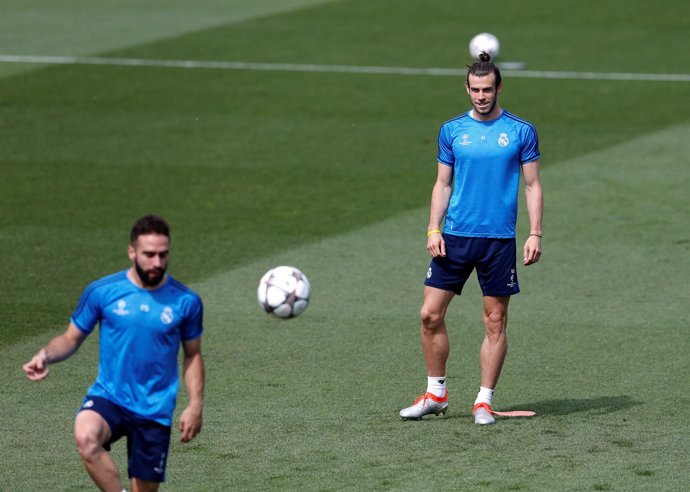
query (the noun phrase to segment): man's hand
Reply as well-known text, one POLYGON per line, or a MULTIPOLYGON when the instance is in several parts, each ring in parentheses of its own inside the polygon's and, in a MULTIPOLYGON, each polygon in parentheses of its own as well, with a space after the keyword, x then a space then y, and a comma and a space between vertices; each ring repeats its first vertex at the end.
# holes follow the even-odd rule
POLYGON ((43 348, 27 363, 22 366, 22 368, 30 380, 37 381, 45 379, 48 375, 48 364, 51 363, 59 362, 71 356, 78 348, 87 335, 70 322, 66 331, 62 334, 55 337, 43 348))
POLYGON ((527 266, 535 263, 539 261, 541 254, 541 238, 536 235, 530 235, 524 245, 523 258, 524 265, 527 266))
POLYGON ((181 442, 189 442, 200 433, 202 425, 202 413, 201 406, 193 405, 189 405, 182 413, 179 420, 179 429, 181 433, 181 442))
POLYGON ((45 349, 41 349, 30 361, 22 366, 22 368, 26 374, 27 378, 33 381, 39 381, 45 379, 48 375, 49 371, 48 368, 47 355, 45 349))
POLYGON ((427 249, 429 253, 432 257, 446 257, 445 243, 442 236, 440 232, 432 233, 428 238, 427 243, 427 249))

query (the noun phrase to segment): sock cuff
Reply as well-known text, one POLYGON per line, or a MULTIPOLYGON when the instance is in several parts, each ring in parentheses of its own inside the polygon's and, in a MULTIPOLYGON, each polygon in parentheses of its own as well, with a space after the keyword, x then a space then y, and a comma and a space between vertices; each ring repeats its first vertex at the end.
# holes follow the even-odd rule
POLYGON ((494 393, 494 389, 490 388, 482 387, 481 386, 476 399, 474 404, 481 403, 486 403, 490 405, 492 404, 494 393))
POLYGON ((442 397, 447 389, 447 378, 444 376, 429 376, 427 384, 427 392, 436 395, 434 396, 442 397))

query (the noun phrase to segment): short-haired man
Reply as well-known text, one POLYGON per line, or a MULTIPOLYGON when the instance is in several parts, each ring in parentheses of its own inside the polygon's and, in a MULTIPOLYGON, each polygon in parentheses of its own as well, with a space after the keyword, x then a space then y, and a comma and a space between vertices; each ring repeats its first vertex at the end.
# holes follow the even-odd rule
POLYGON ((204 364, 201 352, 201 344, 203 308, 201 298, 196 293, 166 273, 169 255, 170 235, 168 224, 160 216, 148 215, 136 221, 132 227, 128 252, 131 267, 91 283, 84 291, 64 333, 54 338, 33 357, 23 368, 29 380, 38 381, 48 377, 48 365, 69 358, 99 323, 99 369, 97 379, 88 390, 75 420, 74 433, 78 449, 87 471, 100 490, 119 492, 123 490, 121 478, 114 461, 108 452, 112 443, 123 437, 127 437, 128 471, 132 492, 155 491, 164 480, 170 440, 172 420, 179 385, 178 368, 178 353, 181 344, 184 353, 183 376, 190 402, 180 416, 179 427, 183 443, 192 439, 201 431, 204 382, 204 364))

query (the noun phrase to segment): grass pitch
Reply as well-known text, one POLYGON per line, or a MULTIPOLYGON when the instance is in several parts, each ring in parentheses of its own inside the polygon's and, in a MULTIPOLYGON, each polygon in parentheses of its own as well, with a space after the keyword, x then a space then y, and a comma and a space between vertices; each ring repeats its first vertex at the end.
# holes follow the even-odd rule
MULTIPOLYGON (((173 227, 172 273, 198 290, 206 303, 207 398, 204 433, 190 445, 172 444, 168 490, 427 490, 432 488, 506 490, 680 490, 690 479, 683 461, 688 452, 687 339, 688 205, 688 83, 581 81, 506 78, 502 105, 536 124, 540 135, 546 204, 544 257, 540 264, 519 271, 523 292, 511 302, 510 349, 497 394, 498 409, 532 409, 540 414, 534 419, 502 420, 490 429, 475 427, 468 412, 478 386, 478 350, 482 335, 478 290, 471 284, 451 309, 450 411, 448 418, 402 423, 396 413, 423 390, 424 374, 417 319, 427 258, 423 238, 430 190, 435 174, 436 131, 441 122, 467 109, 461 80, 451 78, 115 67, 65 66, 33 69, 0 79, 0 249, 5 266, 2 278, 2 429, 0 487, 10 490, 91 490, 70 438, 73 415, 96 370, 97 339, 89 339, 71 361, 53 367, 50 379, 38 385, 25 381, 19 368, 42 342, 61 331, 85 283, 126 265, 127 230, 136 217, 152 210, 169 217, 173 227), (266 317, 255 302, 255 287, 264 270, 286 262, 304 269, 314 286, 313 304, 302 317, 285 322, 266 317)), ((483 29, 499 35, 505 60, 526 61, 529 69, 690 73, 682 4, 652 15, 646 2, 581 4, 567 9, 543 2, 501 3, 484 26, 449 3, 341 1, 181 34, 146 44, 116 44, 106 57, 368 65, 461 67, 466 61, 466 40, 483 29), (599 21, 592 22, 589 14, 596 5, 599 21)), ((118 444, 114 454, 124 471, 124 444, 118 444)), ((219 6, 199 1, 207 14, 219 6)), ((99 24, 85 25, 97 37, 99 24)))

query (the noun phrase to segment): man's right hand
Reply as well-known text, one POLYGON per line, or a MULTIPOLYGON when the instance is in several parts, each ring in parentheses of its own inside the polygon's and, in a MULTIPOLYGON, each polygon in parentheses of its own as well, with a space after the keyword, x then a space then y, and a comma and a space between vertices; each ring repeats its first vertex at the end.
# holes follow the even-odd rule
POLYGON ((429 236, 427 242, 427 249, 429 253, 432 257, 446 257, 445 243, 442 236, 440 232, 434 233, 429 236))
POLYGON ((45 379, 48 375, 49 371, 48 370, 47 355, 45 349, 41 349, 30 361, 22 366, 22 368, 26 374, 27 378, 33 381, 39 381, 45 379))

